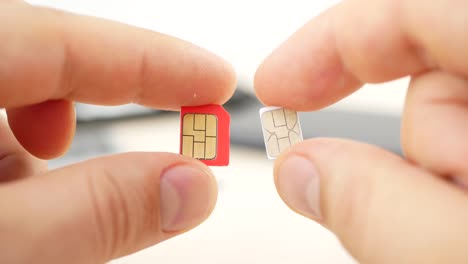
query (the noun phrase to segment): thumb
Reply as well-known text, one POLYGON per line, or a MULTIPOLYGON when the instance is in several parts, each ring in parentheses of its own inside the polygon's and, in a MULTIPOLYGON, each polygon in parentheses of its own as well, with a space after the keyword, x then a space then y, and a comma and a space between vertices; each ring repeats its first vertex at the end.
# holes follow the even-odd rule
POLYGON ((465 263, 468 258, 466 247, 468 240, 468 198, 466 194, 455 186, 418 168, 399 157, 376 147, 348 141, 328 139, 317 139, 304 142, 294 147, 277 161, 275 172, 275 178, 278 191, 285 202, 295 211, 320 223, 335 233, 354 257, 362 263, 465 263))
POLYGON ((179 234, 197 225, 205 219, 214 207, 217 192, 214 179, 207 167, 197 161, 176 155, 168 154, 132 153, 97 159, 56 170, 40 177, 34 177, 0 186, 0 263, 101 263, 114 258, 129 254, 179 234))

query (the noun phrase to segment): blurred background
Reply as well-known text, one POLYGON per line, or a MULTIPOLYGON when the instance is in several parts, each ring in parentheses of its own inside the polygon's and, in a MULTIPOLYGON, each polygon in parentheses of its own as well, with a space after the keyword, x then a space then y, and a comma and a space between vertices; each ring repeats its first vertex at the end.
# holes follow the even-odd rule
MULTIPOLYGON (((71 0, 67 1, 39 0, 29 0, 31 4, 45 5, 78 13, 102 17, 172 35, 189 41, 217 53, 233 64, 238 76, 238 89, 235 95, 226 105, 232 117, 231 139, 232 147, 231 165, 225 168, 214 168, 220 189, 218 203, 212 217, 194 231, 111 263, 297 263, 354 263, 353 259, 344 251, 339 242, 333 235, 317 224, 293 213, 283 204, 275 190, 272 177, 273 163, 266 158, 258 113, 262 105, 256 100, 253 90, 253 77, 257 67, 270 52, 303 24, 338 1, 269 0, 233 1, 222 0, 120 1, 71 0)), ((76 137, 70 150, 64 157, 50 162, 50 168, 62 166, 101 155, 127 151, 158 151, 179 152, 179 113, 161 111, 130 105, 115 107, 102 107, 78 104, 77 109, 78 124, 76 137)), ((377 85, 369 85, 341 102, 317 112, 300 114, 304 138, 321 136, 350 138, 375 144, 400 154, 399 123, 408 79, 377 85)))

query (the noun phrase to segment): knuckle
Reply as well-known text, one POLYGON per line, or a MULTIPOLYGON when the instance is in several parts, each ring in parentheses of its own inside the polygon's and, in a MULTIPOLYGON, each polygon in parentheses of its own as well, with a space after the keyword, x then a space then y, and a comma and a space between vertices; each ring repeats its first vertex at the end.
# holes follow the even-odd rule
POLYGON ((100 171, 99 175, 88 175, 88 187, 91 199, 93 215, 94 216, 96 241, 99 253, 105 260, 114 258, 129 253, 136 247, 153 223, 147 222, 153 220, 147 216, 148 212, 149 197, 147 197, 146 192, 137 186, 128 185, 107 171, 100 171))
POLYGON ((372 223, 369 221, 371 209, 371 189, 369 181, 363 179, 357 175, 335 175, 341 178, 339 183, 333 183, 338 187, 333 189, 335 194, 330 203, 330 216, 329 218, 331 227, 349 250, 360 256, 363 256, 368 253, 369 228, 372 223), (353 241, 353 243, 348 242, 353 241))
POLYGON ((146 97, 146 93, 149 86, 149 64, 150 59, 149 58, 148 47, 147 45, 143 45, 143 47, 140 52, 141 56, 140 54, 138 65, 138 70, 137 77, 138 83, 137 87, 138 87, 135 92, 132 99, 132 102, 137 104, 142 103, 144 98, 146 97))
POLYGON ((95 231, 98 254, 102 255, 102 259, 110 259, 119 255, 120 252, 131 244, 130 237, 131 232, 133 232, 132 227, 133 226, 130 222, 130 205, 127 196, 123 191, 120 183, 109 173, 100 173, 99 175, 93 174, 87 176, 89 193, 91 201, 95 225, 95 231))
MULTIPOLYGON (((360 256, 365 256, 373 253, 368 250, 371 246, 370 230, 372 229, 371 216, 373 210, 373 190, 375 189, 376 175, 365 175, 364 173, 368 171, 371 164, 364 162, 353 162, 350 156, 355 155, 349 147, 346 141, 336 140, 323 143, 327 145, 327 160, 334 160, 328 170, 324 184, 322 199, 323 214, 327 227, 331 229, 340 239, 348 250, 360 256)), ((375 148, 369 147, 366 155, 381 155, 380 151, 375 148)))

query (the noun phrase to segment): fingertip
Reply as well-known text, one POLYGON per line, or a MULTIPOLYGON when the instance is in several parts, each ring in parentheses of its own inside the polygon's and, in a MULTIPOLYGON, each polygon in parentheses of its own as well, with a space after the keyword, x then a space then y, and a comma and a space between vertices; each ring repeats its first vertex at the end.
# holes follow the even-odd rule
POLYGON ((318 153, 323 155, 327 155, 339 148, 340 142, 336 140, 327 138, 317 138, 304 141, 293 146, 281 154, 279 158, 275 161, 274 174, 276 188, 281 198, 290 209, 297 213, 313 220, 323 225, 325 224, 323 212, 321 205, 321 186, 322 182, 321 177, 323 177, 320 168, 321 164, 317 164, 313 153, 318 153))
POLYGON ((220 81, 223 92, 222 93, 219 100, 219 104, 221 105, 227 102, 233 95, 237 86, 237 74, 232 64, 221 58, 219 59, 223 60, 223 65, 220 69, 220 81))
POLYGON ((167 169, 161 174, 160 183, 160 195, 161 225, 164 232, 184 232, 197 226, 207 219, 215 207, 217 196, 217 192, 216 183, 213 175, 208 169, 198 165, 181 164, 167 169))
POLYGON ((40 159, 51 159, 63 155, 69 147, 72 141, 75 132, 76 124, 76 116, 74 107, 72 102, 64 100, 58 100, 54 101, 49 101, 39 104, 12 109, 7 109, 8 122, 11 129, 20 144, 30 153, 40 159))
POLYGON ((361 86, 361 82, 348 72, 346 70, 335 47, 334 38, 330 29, 328 16, 324 15, 309 22, 296 32, 263 61, 256 72, 254 84, 257 97, 266 105, 277 105, 301 111, 317 110, 335 102, 353 92, 361 86))
POLYGON ((135 102, 141 104, 162 109, 178 110, 182 106, 193 106, 211 104, 224 104, 233 95, 236 85, 236 75, 232 66, 223 58, 203 48, 182 40, 168 36, 157 34, 145 50, 141 64, 143 64, 140 75, 141 79, 140 86, 142 90, 136 95, 135 102), (153 49, 159 45, 160 49, 153 49))
POLYGON ((260 102, 264 105, 270 105, 268 99, 266 91, 268 91, 267 87, 271 86, 268 83, 271 79, 266 76, 265 67, 268 58, 266 58, 260 65, 257 69, 254 76, 254 89, 256 96, 260 102))
POLYGON ((275 169, 275 182, 278 193, 285 203, 295 212, 320 223, 322 219, 322 212, 320 204, 320 180, 317 169, 310 159, 302 155, 292 153, 281 159, 275 169))
POLYGON ((192 47, 194 58, 199 58, 199 61, 193 61, 194 65, 192 69, 191 76, 193 82, 189 84, 193 89, 193 94, 186 94, 194 100, 191 103, 189 98, 184 103, 184 105, 195 105, 215 103, 216 104, 224 104, 233 95, 237 82, 237 77, 234 67, 226 60, 220 56, 208 50, 189 43, 192 47))

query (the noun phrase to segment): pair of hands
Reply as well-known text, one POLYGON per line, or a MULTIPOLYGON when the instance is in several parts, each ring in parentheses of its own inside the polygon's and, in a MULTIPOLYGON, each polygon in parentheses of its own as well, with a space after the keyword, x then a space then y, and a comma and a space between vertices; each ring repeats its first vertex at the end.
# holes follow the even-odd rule
MULTIPOLYGON (((79 16, 32 6, 19 1, 4 1, 0 2, 0 104, 7 110, 8 118, 0 123, 0 263, 99 263, 134 252, 187 231, 208 217, 216 201, 216 185, 210 170, 199 162, 178 155, 162 153, 130 153, 95 159, 49 172, 44 160, 63 155, 71 141, 76 126, 72 101, 106 105, 114 105, 132 102, 159 109, 178 109, 182 105, 222 104, 233 94, 235 76, 230 66, 210 53, 180 40, 156 33, 95 18, 79 16)), ((467 1, 443 0, 430 1, 412 0, 346 0, 305 25, 270 56, 257 71, 255 82, 257 96, 267 105, 278 105, 302 111, 316 110, 336 102, 368 82, 382 82, 405 76, 412 76, 403 117, 402 144, 405 154, 402 158, 373 146, 339 139, 312 139, 293 147, 276 162, 275 179, 280 195, 293 210, 320 223, 335 233, 354 257, 364 263, 466 263, 468 259, 468 195, 467 133, 468 95, 467 1)))

